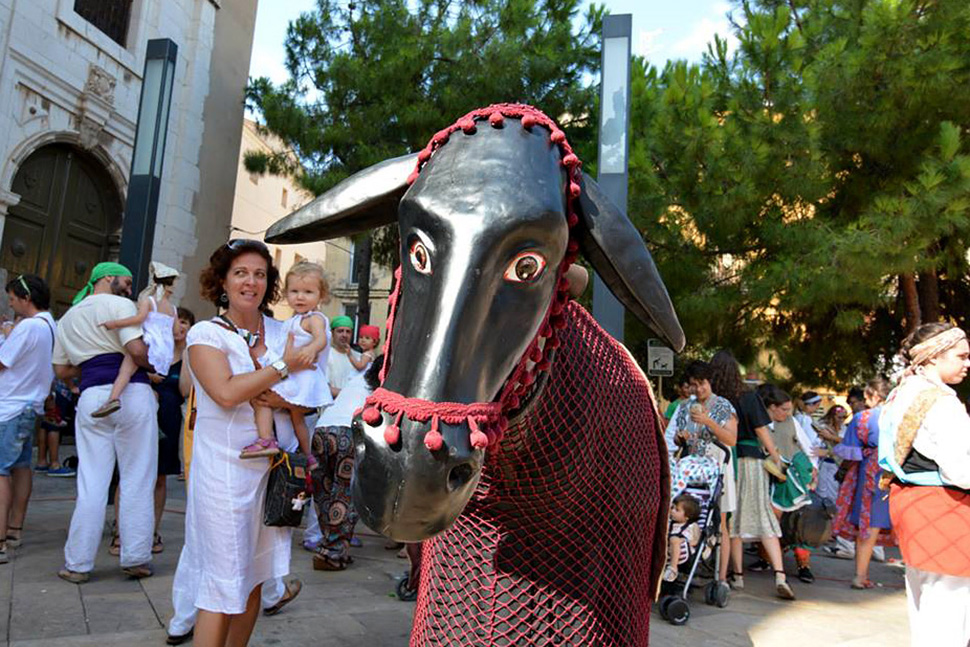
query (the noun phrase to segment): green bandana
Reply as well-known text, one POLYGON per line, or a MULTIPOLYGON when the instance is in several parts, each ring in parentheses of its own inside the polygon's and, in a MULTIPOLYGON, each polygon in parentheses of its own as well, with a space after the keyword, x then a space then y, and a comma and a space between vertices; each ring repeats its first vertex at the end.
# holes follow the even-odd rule
POLYGON ((344 315, 340 315, 333 319, 330 326, 331 330, 342 327, 353 329, 353 320, 348 316, 344 315))
POLYGON ((92 270, 90 278, 85 287, 73 298, 72 305, 76 305, 93 291, 94 284, 101 279, 110 276, 118 276, 131 277, 132 275, 129 269, 119 263, 109 262, 103 262, 96 265, 92 270))

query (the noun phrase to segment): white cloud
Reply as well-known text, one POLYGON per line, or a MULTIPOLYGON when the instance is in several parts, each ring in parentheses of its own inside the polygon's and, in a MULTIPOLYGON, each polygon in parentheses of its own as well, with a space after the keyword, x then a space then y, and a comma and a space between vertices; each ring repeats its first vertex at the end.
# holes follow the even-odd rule
POLYGON ((643 30, 639 31, 636 45, 634 49, 634 54, 647 58, 661 50, 660 38, 664 32, 663 27, 651 30, 643 30))
POLYGON ((729 51, 733 51, 739 43, 731 31, 731 27, 725 14, 729 11, 730 7, 725 4, 717 4, 712 9, 710 15, 702 18, 692 26, 686 36, 675 42, 669 49, 671 57, 678 58, 686 58, 690 60, 698 60, 707 50, 708 44, 713 42, 716 34, 727 41, 729 51))

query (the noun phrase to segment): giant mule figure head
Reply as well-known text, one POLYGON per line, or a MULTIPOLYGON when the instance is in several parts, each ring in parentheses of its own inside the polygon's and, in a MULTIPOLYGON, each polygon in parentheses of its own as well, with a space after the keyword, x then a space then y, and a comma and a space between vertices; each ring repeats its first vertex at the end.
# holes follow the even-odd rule
POLYGON ((269 229, 268 242, 295 243, 349 235, 398 220, 400 230, 402 266, 391 302, 383 383, 353 422, 357 447, 354 502, 362 518, 371 528, 401 541, 421 541, 450 526, 475 490, 486 449, 499 440, 508 416, 520 410, 527 398, 536 397, 557 345, 556 330, 566 324, 562 311, 568 297, 563 273, 581 249, 619 301, 677 349, 684 347, 684 336, 656 267, 640 236, 621 211, 606 198, 593 180, 581 174, 578 161, 558 125, 530 106, 503 104, 472 112, 436 136, 421 153, 384 161, 351 177, 269 229))

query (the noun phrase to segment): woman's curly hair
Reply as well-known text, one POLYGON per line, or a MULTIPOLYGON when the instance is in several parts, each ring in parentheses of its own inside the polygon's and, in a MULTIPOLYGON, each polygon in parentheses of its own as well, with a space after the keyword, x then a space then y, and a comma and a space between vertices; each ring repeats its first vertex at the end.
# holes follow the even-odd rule
POLYGON ((268 311, 269 304, 276 302, 279 298, 280 278, 278 269, 274 266, 273 261, 268 249, 259 241, 253 241, 252 245, 244 243, 231 246, 227 243, 221 246, 214 251, 210 257, 208 266, 203 269, 200 275, 200 294, 206 300, 211 302, 220 308, 225 308, 226 304, 221 301, 225 294, 223 283, 234 260, 245 253, 255 253, 264 258, 267 264, 267 288, 260 306, 260 311, 268 311))

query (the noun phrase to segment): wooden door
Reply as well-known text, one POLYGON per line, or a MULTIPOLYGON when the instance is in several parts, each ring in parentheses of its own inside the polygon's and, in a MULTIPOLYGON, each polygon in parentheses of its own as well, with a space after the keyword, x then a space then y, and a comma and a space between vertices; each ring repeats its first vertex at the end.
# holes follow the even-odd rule
POLYGON ((39 149, 24 161, 14 178, 12 191, 22 196, 20 202, 9 210, 4 227, 0 263, 11 275, 29 272, 42 276, 52 288, 51 309, 57 317, 69 307, 74 296, 85 284, 93 266, 109 257, 121 226, 122 210, 121 201, 106 170, 94 159, 69 145, 53 144, 39 149))

